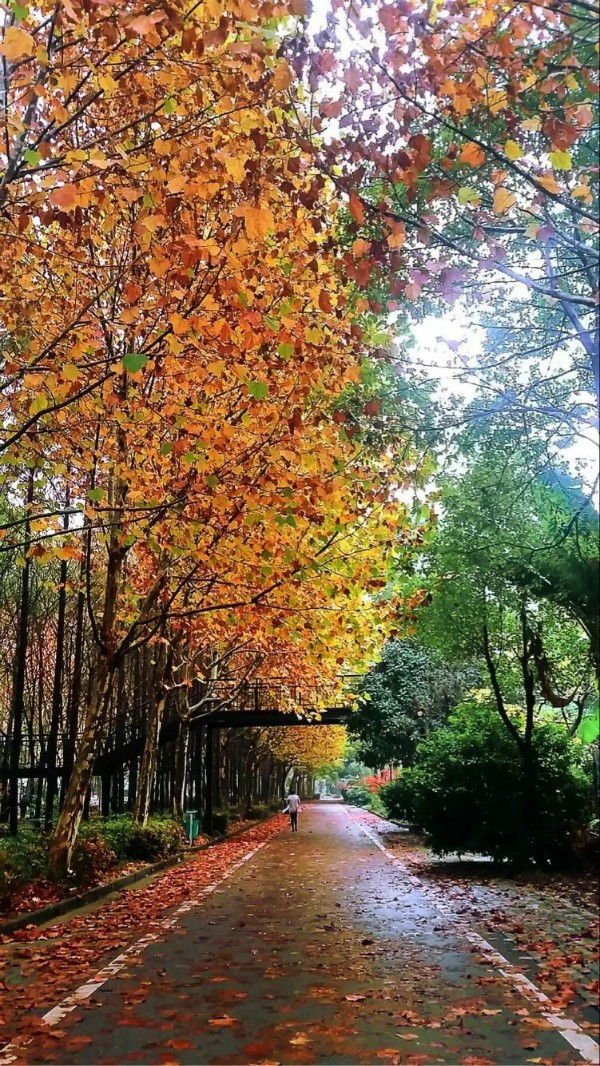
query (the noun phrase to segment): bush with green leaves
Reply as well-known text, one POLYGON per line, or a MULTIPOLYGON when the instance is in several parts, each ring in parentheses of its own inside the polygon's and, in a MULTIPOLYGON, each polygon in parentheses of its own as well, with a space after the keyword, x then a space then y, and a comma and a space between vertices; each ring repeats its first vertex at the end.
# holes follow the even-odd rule
POLYGON ((365 786, 356 785, 341 789, 343 801, 349 804, 361 807, 370 807, 373 797, 373 793, 365 786))
POLYGON ((45 878, 47 863, 47 840, 39 832, 23 828, 17 837, 6 837, 0 841, 0 907, 5 908, 9 906, 13 895, 20 887, 33 880, 45 878))
POLYGON ((269 804, 263 803, 255 803, 248 806, 245 811, 246 818, 254 820, 259 820, 268 816, 270 812, 269 804))
POLYGON ((562 865, 572 860, 578 827, 586 823, 592 803, 591 781, 583 763, 583 747, 556 723, 537 724, 533 733, 529 768, 518 746, 493 708, 473 703, 462 704, 450 718, 448 726, 437 731, 419 745, 416 765, 380 792, 389 815, 420 824, 433 850, 439 854, 472 852, 519 864, 562 865))
POLYGON ((177 822, 169 818, 156 818, 150 818, 144 826, 133 824, 127 850, 127 857, 133 860, 154 861, 177 854, 182 850, 184 837, 182 826, 177 822))
POLYGON ((130 815, 114 816, 101 823, 98 827, 101 832, 104 839, 120 861, 130 858, 129 847, 133 826, 132 820, 130 815))
POLYGON ((183 848, 183 831, 181 825, 171 818, 155 816, 150 818, 144 827, 134 823, 129 815, 122 815, 103 820, 95 820, 82 827, 80 837, 101 837, 119 861, 155 861, 178 853, 183 848))
POLYGON ((412 823, 416 821, 414 798, 415 794, 414 776, 415 768, 409 768, 400 772, 399 776, 393 781, 383 786, 379 793, 379 798, 388 816, 399 821, 412 823))

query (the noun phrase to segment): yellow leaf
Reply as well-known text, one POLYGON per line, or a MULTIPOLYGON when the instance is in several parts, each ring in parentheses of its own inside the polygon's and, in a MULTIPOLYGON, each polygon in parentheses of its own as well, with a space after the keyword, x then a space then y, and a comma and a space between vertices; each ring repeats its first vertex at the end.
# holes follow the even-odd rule
POLYGON ((463 205, 471 203, 478 206, 480 204, 481 200, 479 193, 474 189, 467 186, 459 187, 458 196, 459 203, 463 204, 463 205))
POLYGON ((318 328, 313 327, 306 330, 304 334, 306 341, 311 344, 319 344, 322 340, 322 336, 318 328))
POLYGON ((492 89, 488 95, 488 106, 491 114, 496 114, 508 106, 508 97, 506 91, 502 89, 492 89))
POLYGON ((103 74, 98 79, 98 83, 104 94, 108 98, 112 97, 118 88, 118 82, 109 74, 103 74))
POLYGON ((556 149, 549 153, 549 159, 555 169, 564 170, 570 170, 572 166, 571 154, 567 151, 556 149))
POLYGON ((236 183, 241 184, 244 180, 246 175, 245 165, 248 157, 240 156, 227 158, 225 161, 225 166, 228 173, 236 183))
POLYGON ((494 214, 501 215, 507 212, 516 202, 516 197, 511 191, 503 187, 501 187, 495 190, 493 205, 494 214))
POLYGON ((535 222, 531 222, 526 227, 526 235, 532 239, 536 239, 538 234, 541 227, 539 223, 535 222))
POLYGON ((169 317, 169 320, 172 326, 174 333, 178 335, 184 335, 190 331, 190 326, 189 321, 180 314, 176 312, 169 317))
POLYGON ((0 54, 4 55, 11 63, 27 56, 32 56, 37 48, 34 39, 30 34, 16 26, 9 26, 5 32, 4 39, 0 45, 0 54))
POLYGON ((79 379, 80 375, 80 370, 75 364, 71 363, 66 363, 62 370, 62 376, 65 380, 70 381, 75 381, 79 379))
POLYGON ((511 160, 516 160, 522 157, 524 153, 521 147, 513 140, 510 139, 506 141, 504 148, 507 158, 511 160))

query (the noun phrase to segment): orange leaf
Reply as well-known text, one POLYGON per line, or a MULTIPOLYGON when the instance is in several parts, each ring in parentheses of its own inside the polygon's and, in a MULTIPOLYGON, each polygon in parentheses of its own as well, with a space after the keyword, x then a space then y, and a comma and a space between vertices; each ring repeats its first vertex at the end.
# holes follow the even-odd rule
POLYGON ((479 146, 471 142, 464 146, 459 156, 459 162, 468 164, 473 167, 480 167, 485 161, 485 153, 479 146))
POLYGON ((236 209, 234 213, 243 218, 247 236, 251 239, 264 239, 269 231, 275 228, 275 220, 269 207, 252 207, 246 205, 236 209))
POLYGON ((67 184, 53 190, 49 197, 50 203, 65 210, 73 210, 77 204, 78 198, 78 194, 77 187, 72 184, 67 184))
POLYGON ((350 193, 349 202, 349 210, 352 215, 359 224, 364 224, 365 214, 364 206, 358 194, 354 190, 350 193))
POLYGON ((404 224, 400 222, 393 222, 390 227, 390 231, 387 237, 387 243, 390 248, 395 249, 402 247, 406 239, 406 233, 404 224))

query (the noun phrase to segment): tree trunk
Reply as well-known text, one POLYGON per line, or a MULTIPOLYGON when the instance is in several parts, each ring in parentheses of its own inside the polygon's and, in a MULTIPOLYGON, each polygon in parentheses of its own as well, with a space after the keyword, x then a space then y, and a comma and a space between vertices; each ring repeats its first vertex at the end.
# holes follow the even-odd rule
POLYGON ((114 547, 109 554, 106 578, 103 615, 99 635, 100 639, 90 680, 90 693, 85 720, 85 726, 60 814, 51 840, 49 852, 49 868, 55 878, 64 877, 68 870, 84 807, 86 794, 91 783, 94 762, 104 726, 106 713, 112 689, 113 676, 117 665, 114 656, 116 644, 116 625, 119 588, 124 557, 123 550, 118 544, 117 534, 113 531, 114 547))
MULTIPOLYGON (((85 594, 80 587, 77 598, 75 633, 72 674, 72 682, 70 691, 67 716, 68 720, 67 727, 68 737, 64 752, 63 771, 61 794, 61 806, 71 776, 75 760, 79 722, 79 710, 82 686, 83 649, 84 641, 84 624, 85 594)), ((82 563, 80 575, 80 582, 84 581, 84 564, 82 563)))
POLYGON ((149 817, 153 786, 155 781, 158 753, 158 742, 167 696, 165 685, 165 679, 169 662, 165 645, 162 641, 158 647, 153 680, 154 697, 147 720, 146 734, 137 785, 137 792, 132 814, 133 821, 145 826, 149 817))
MULTIPOLYGON (((51 828, 53 820, 53 809, 58 779, 57 770, 58 736, 61 723, 62 705, 62 686, 63 682, 66 603, 66 586, 68 574, 68 562, 63 560, 60 567, 58 602, 55 665, 53 683, 51 718, 47 749, 47 780, 45 822, 46 831, 51 828)), ((63 522, 64 531, 67 532, 69 527, 69 516, 66 512, 63 522)), ((68 488, 65 497, 65 507, 68 511, 70 504, 70 494, 68 488)), ((63 750, 63 763, 66 756, 63 750)))
POLYGON ((173 814, 179 821, 183 818, 185 803, 186 776, 189 736, 189 721, 181 720, 180 729, 176 744, 175 778, 173 800, 173 814))
POLYGON ((166 700, 166 696, 163 692, 153 703, 148 720, 144 748, 138 777, 136 797, 132 813, 133 821, 141 825, 146 825, 148 819, 153 786, 155 780, 158 751, 158 739, 166 700))
POLYGON ((12 836, 18 833, 19 808, 19 770, 22 741, 23 707, 25 688, 25 678, 28 638, 30 579, 30 559, 27 553, 30 530, 29 515, 34 496, 34 468, 29 473, 27 496, 27 518, 24 530, 24 539, 26 543, 26 559, 22 574, 20 606, 17 636, 16 665, 12 705, 12 742, 10 751, 9 780, 9 829, 12 836))
POLYGON ((84 730, 76 756, 75 763, 65 795, 64 801, 50 844, 49 863, 51 874, 58 879, 64 877, 68 871, 73 848, 76 840, 88 790, 91 782, 94 762, 103 725, 114 672, 105 656, 98 652, 96 665, 93 673, 90 700, 88 706, 84 730))

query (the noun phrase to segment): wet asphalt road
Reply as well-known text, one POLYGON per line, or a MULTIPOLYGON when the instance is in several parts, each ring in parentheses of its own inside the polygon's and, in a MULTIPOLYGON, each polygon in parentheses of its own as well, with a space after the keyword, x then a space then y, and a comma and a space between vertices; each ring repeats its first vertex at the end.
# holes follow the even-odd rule
POLYGON ((26 1061, 72 1063, 308 1064, 469 1063, 517 1064, 549 1060, 566 1063, 582 1061, 554 1030, 542 1027, 530 1007, 504 977, 476 954, 448 917, 441 916, 418 887, 382 854, 341 804, 312 805, 300 816, 300 833, 282 832, 196 908, 183 915, 177 925, 61 1023, 62 1037, 26 1061), (530 1016, 514 1012, 528 1007, 530 1016))

